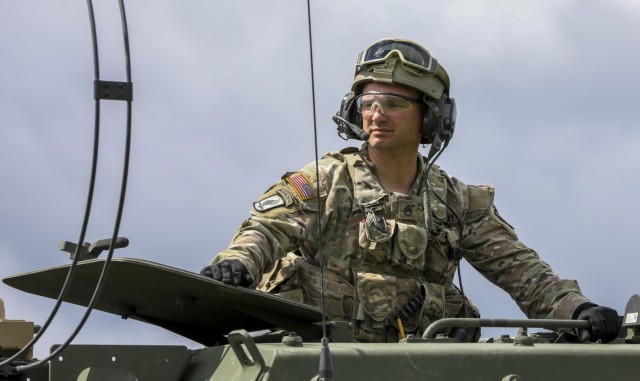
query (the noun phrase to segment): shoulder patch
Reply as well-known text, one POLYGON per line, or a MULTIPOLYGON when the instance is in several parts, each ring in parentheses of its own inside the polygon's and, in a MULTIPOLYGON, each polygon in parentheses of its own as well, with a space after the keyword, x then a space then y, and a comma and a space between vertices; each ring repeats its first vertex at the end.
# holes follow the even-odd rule
POLYGON ((283 200, 285 204, 285 206, 290 206, 293 202, 293 197, 290 192, 287 191, 283 189, 278 189, 276 192, 283 200))
POLYGON ((305 175, 301 173, 295 173, 285 179, 295 190, 299 198, 303 201, 314 198, 318 195, 315 190, 305 175))
POLYGON ((275 208, 281 206, 285 206, 285 200, 278 194, 276 194, 256 202, 253 205, 255 210, 259 212, 264 212, 275 208))

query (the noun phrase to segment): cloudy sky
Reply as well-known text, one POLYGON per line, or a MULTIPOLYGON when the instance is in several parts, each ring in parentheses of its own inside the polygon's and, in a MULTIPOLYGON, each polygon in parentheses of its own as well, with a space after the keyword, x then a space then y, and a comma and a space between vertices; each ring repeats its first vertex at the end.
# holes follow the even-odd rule
MULTIPOLYGON (((640 290, 635 286, 639 261, 634 244, 640 211, 640 130, 637 122, 640 105, 640 0, 596 2, 552 0, 311 1, 319 151, 324 152, 359 143, 339 140, 331 118, 351 84, 356 54, 376 39, 401 36, 423 43, 449 72, 459 113, 455 137, 439 163, 450 173, 468 183, 496 185, 496 205, 524 242, 535 249, 563 277, 576 279, 592 301, 616 308, 621 314, 629 297, 640 290)), ((134 92, 131 167, 121 234, 131 240, 129 247, 116 252, 117 256, 143 258, 196 272, 228 244, 235 230, 246 217, 253 201, 286 171, 293 171, 314 160, 312 103, 306 1, 127 1, 134 92)), ((56 248, 61 240, 75 241, 79 236, 89 180, 94 114, 91 38, 86 3, 74 1, 0 0, 0 277, 68 263, 67 256, 56 248)), ((92 242, 112 235, 120 182, 125 130, 125 103, 104 100, 97 186, 87 240, 92 242)), ((198 345, 160 329, 95 311, 76 343, 183 343, 193 348, 198 345)), ((101 80, 125 81, 124 58, 118 6, 115 0, 95 3, 99 38, 101 80)), ((484 317, 524 317, 507 295, 466 266, 462 270, 465 290, 481 309, 484 317)), ((5 302, 8 318, 43 323, 54 302, 0 285, 0 296, 5 302)), ((83 309, 66 305, 35 351, 42 358, 51 344, 63 341, 76 325, 83 309)))

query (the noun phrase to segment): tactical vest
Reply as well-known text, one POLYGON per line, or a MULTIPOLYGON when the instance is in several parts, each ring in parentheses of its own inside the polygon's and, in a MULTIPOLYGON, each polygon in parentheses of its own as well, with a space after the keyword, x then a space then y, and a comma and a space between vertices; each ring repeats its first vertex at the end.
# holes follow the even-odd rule
MULTIPOLYGON (((326 256, 325 280, 325 311, 331 319, 354 321, 354 337, 360 341, 397 341, 399 337, 398 317, 402 315, 401 323, 405 332, 418 334, 433 321, 446 317, 455 317, 461 315, 462 297, 452 282, 456 267, 452 249, 459 246, 460 226, 451 214, 455 212, 461 218, 481 206, 484 211, 492 201, 490 192, 473 192, 463 184, 456 188, 435 166, 428 177, 432 194, 425 192, 426 186, 420 186, 421 194, 412 196, 386 191, 377 180, 369 165, 357 149, 344 149, 338 155, 346 162, 353 185, 354 200, 350 218, 345 229, 345 242, 357 236, 358 245, 345 245, 351 259, 349 280, 326 269, 332 268, 331 257, 326 256), (409 305, 421 294, 424 301, 421 305, 409 305), (441 200, 446 200, 454 210, 449 212, 441 200)), ((320 270, 300 256, 291 253, 283 261, 295 265, 295 272, 291 267, 281 263, 263 279, 262 290, 274 292, 320 307, 320 270)), ((471 316, 480 316, 476 308, 469 302, 471 316)))

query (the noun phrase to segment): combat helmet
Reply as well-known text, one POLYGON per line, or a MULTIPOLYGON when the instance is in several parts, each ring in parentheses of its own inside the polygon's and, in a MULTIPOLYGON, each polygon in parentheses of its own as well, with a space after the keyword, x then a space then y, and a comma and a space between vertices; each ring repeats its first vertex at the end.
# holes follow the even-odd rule
POLYGON ((367 82, 376 82, 403 85, 417 90, 423 95, 422 100, 425 104, 423 118, 421 143, 439 147, 453 137, 456 115, 455 100, 449 97, 450 80, 446 71, 426 49, 411 40, 401 39, 383 39, 373 43, 358 55, 351 91, 344 96, 340 109, 333 120, 338 124, 338 135, 345 139, 353 139, 366 140, 366 135, 361 128, 362 122, 360 114, 356 112, 355 101, 367 82))

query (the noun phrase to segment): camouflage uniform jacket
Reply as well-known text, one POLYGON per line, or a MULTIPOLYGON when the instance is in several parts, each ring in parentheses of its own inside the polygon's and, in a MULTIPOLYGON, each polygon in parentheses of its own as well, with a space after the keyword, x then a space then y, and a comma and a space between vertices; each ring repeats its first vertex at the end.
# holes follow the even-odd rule
POLYGON ((462 299, 453 281, 458 253, 486 278, 507 292, 529 318, 569 319, 577 306, 590 300, 581 294, 577 281, 560 279, 536 253, 519 241, 513 228, 501 218, 493 204, 494 187, 469 185, 449 176, 436 165, 430 169, 429 182, 432 192, 425 192, 423 177, 425 159, 420 156, 418 174, 410 195, 388 192, 377 182, 365 143, 360 150, 352 148, 326 154, 319 162, 319 189, 317 189, 315 161, 296 173, 287 173, 254 204, 251 217, 242 224, 229 247, 214 258, 213 263, 230 258, 241 259, 256 280, 266 272, 282 269, 281 259, 297 263, 296 281, 306 303, 319 306, 318 273, 312 269, 319 264, 318 245, 322 238, 325 263, 327 313, 332 318, 357 321, 356 337, 363 341, 395 340, 396 317, 415 295, 424 294, 422 309, 412 311, 412 317, 403 323, 406 331, 416 332, 439 318, 461 316, 462 299), (320 200, 321 238, 318 232, 318 196, 320 200), (452 210, 445 207, 441 200, 446 200, 452 210))

